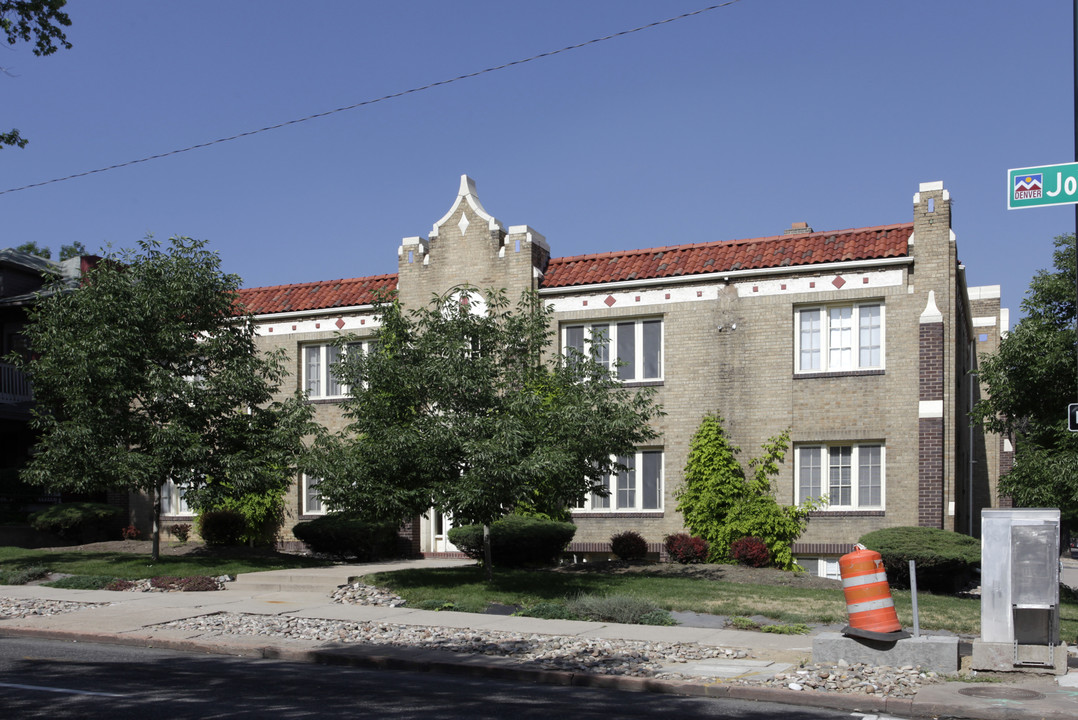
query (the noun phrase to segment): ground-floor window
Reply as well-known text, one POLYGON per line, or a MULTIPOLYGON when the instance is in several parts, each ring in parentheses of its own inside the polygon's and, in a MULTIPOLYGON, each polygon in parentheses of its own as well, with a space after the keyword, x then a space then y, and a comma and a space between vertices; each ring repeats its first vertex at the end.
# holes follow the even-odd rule
POLYGON ((820 577, 832 579, 841 579, 839 563, 839 558, 831 557, 808 557, 806 558, 798 557, 795 562, 808 573, 820 577))
POLYGON ((178 516, 194 516, 195 512, 189 507, 185 497, 185 488, 183 484, 176 484, 171 479, 161 485, 161 511, 163 515, 178 516))
POLYGON ((321 478, 310 477, 303 473, 302 478, 302 515, 323 515, 326 511, 318 487, 321 481, 321 478))
POLYGON ((795 453, 796 496, 799 504, 804 504, 814 499, 827 497, 827 509, 835 510, 850 509, 884 509, 885 499, 885 445, 877 442, 857 443, 798 444, 795 453))
POLYGON ((663 451, 659 449, 642 449, 630 455, 620 456, 616 460, 626 468, 624 471, 604 475, 599 484, 606 490, 606 494, 593 493, 587 497, 578 509, 582 511, 597 512, 614 512, 663 510, 663 451))

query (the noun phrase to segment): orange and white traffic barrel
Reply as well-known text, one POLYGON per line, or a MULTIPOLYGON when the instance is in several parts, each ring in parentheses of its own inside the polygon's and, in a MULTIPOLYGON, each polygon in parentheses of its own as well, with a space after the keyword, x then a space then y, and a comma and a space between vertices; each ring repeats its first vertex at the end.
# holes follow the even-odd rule
POLYGON ((854 629, 874 633, 889 633, 901 631, 886 575, 881 555, 858 543, 855 551, 841 557, 840 568, 850 627, 854 629))

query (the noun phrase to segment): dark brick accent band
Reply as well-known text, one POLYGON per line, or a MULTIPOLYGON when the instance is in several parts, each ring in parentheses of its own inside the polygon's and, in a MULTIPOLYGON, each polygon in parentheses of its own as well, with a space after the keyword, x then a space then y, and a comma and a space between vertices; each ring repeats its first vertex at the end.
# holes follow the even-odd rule
POLYGON ((922 323, 919 327, 919 400, 939 400, 943 399, 944 363, 943 353, 944 347, 944 327, 943 322, 937 323, 922 323))
MULTIPOLYGON (((943 418, 919 418, 918 473, 918 526, 944 528, 943 496, 944 492, 944 427, 943 418)), ((942 322, 920 323, 919 332, 919 400, 941 402, 944 397, 944 326, 942 322)))
POLYGON ((815 543, 795 542, 792 546, 792 551, 795 556, 836 555, 844 555, 855 550, 855 545, 851 543, 815 543))

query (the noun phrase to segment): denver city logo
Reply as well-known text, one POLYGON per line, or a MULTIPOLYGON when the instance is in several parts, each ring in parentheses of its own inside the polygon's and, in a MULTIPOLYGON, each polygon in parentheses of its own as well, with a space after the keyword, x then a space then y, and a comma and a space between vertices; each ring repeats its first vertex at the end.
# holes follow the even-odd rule
POLYGON ((1043 184, 1043 173, 1030 173, 1032 174, 1019 175, 1014 177, 1013 198, 1016 201, 1021 200, 1038 199, 1042 198, 1043 184))

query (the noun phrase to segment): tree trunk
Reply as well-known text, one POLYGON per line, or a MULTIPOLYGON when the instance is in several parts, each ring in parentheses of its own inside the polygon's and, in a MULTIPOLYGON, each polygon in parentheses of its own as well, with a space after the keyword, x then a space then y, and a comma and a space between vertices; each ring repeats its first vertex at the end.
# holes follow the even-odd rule
POLYGON ((152 544, 151 561, 158 562, 160 555, 160 536, 161 496, 161 488, 159 484, 153 491, 152 496, 153 513, 152 536, 152 544))
POLYGON ((491 545, 490 528, 489 524, 484 524, 483 531, 484 566, 487 580, 491 581, 493 577, 492 550, 491 545))

